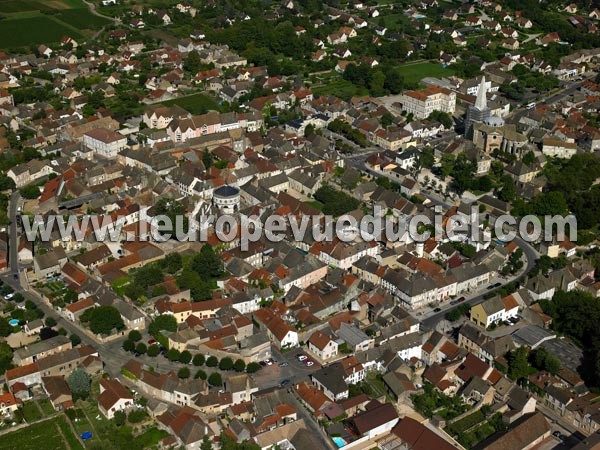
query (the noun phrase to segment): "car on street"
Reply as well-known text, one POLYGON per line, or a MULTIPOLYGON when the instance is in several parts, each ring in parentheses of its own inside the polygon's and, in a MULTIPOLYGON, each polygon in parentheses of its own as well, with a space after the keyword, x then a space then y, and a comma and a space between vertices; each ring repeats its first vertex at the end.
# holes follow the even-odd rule
POLYGON ((456 305, 458 302, 456 300, 452 300, 451 302, 450 300, 450 305, 456 305))
POLYGON ((280 384, 281 387, 285 387, 285 386, 289 385, 290 381, 289 379, 285 379, 281 381, 280 384))
POLYGON ((437 307, 432 311, 436 312, 436 313, 441 311, 441 308, 439 307, 437 307))
POLYGON ((309 358, 305 355, 300 354, 296 356, 299 361, 304 361, 308 359, 309 358))
POLYGON ((309 360, 305 362, 305 365, 308 367, 310 367, 314 365, 314 362, 310 360, 309 360))
POLYGON ((466 299, 464 298, 466 297, 462 296, 460 297, 455 301, 458 303, 462 302, 466 299))
POLYGON ((559 433, 561 432, 557 430, 553 432, 552 435, 554 437, 558 440, 562 442, 567 438, 567 436, 561 433, 559 433))
POLYGON ((283 362, 279 363, 280 368, 281 367, 285 367, 289 365, 289 363, 287 362, 283 362))

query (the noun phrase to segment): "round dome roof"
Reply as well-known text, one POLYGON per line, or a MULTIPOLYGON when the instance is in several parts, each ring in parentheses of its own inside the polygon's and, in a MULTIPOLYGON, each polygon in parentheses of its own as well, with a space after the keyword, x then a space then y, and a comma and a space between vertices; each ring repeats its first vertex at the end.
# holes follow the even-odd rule
POLYGON ((238 195, 240 191, 235 187, 227 185, 224 185, 214 190, 214 195, 216 195, 222 197, 232 197, 238 195))
POLYGON ((504 126, 504 121, 501 117, 495 116, 491 116, 487 118, 486 118, 484 122, 488 125, 494 127, 499 127, 504 126))

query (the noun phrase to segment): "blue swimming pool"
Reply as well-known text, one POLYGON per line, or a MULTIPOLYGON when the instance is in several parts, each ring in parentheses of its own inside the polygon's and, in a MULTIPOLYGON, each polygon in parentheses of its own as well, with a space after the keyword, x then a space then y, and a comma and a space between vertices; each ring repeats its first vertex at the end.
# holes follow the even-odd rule
POLYGON ((19 325, 19 320, 15 319, 11 319, 9 322, 10 327, 11 326, 15 326, 19 325))
POLYGON ((348 444, 347 443, 343 438, 339 437, 333 437, 332 439, 338 448, 341 448, 348 444))

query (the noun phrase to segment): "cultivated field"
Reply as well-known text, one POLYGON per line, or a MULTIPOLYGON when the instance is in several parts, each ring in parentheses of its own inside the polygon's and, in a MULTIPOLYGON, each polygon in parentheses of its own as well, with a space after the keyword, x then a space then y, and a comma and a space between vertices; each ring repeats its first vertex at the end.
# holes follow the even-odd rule
POLYGON ((25 0, 0 0, 0 48, 7 49, 44 44, 49 45, 59 42, 63 36, 69 36, 77 40, 92 32, 82 30, 96 30, 108 23, 107 19, 93 15, 89 10, 86 4, 79 0, 51 0, 47 1, 25 0))

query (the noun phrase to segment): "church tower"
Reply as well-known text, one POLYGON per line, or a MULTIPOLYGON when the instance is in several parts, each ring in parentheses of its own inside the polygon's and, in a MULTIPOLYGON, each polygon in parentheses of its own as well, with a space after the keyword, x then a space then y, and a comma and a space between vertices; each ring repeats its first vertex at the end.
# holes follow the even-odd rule
POLYGON ((465 133, 466 137, 472 139, 473 137, 473 124, 477 122, 483 122, 491 116, 491 111, 487 105, 486 87, 485 76, 482 77, 480 85, 478 89, 476 101, 474 105, 468 107, 465 122, 465 133))

